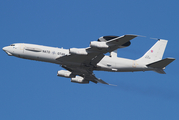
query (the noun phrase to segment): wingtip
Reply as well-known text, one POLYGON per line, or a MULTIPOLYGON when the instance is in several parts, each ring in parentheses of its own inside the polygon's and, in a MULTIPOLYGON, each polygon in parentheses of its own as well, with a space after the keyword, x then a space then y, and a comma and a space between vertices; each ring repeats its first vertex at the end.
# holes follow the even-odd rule
POLYGON ((123 36, 129 36, 138 37, 140 35, 131 34, 127 34, 123 36))
POLYGON ((173 60, 173 61, 177 59, 171 57, 167 57, 169 58, 165 58, 168 59, 173 60))
POLYGON ((118 86, 113 84, 108 84, 108 85, 113 86, 118 86))

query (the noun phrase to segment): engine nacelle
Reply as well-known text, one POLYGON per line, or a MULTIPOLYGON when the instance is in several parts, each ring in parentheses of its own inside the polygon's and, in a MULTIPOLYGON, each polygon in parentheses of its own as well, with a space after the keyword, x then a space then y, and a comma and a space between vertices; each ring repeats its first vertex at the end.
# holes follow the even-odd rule
POLYGON ((61 70, 57 72, 57 76, 69 78, 73 77, 72 76, 72 72, 65 70, 61 70))
POLYGON ((84 78, 80 76, 76 76, 75 78, 71 78, 71 82, 84 84, 88 84, 89 82, 89 81, 84 79, 84 78))
POLYGON ((90 43, 90 47, 103 48, 108 48, 109 46, 105 43, 107 42, 103 42, 93 41, 90 43))
POLYGON ((70 55, 71 54, 83 55, 87 55, 88 53, 85 49, 71 48, 69 50, 70 55))

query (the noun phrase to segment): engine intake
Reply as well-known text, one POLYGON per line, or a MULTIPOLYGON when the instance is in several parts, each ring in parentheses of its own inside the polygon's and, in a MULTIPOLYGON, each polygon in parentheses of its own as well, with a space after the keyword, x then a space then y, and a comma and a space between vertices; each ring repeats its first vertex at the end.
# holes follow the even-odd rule
POLYGON ((88 84, 89 82, 89 81, 84 79, 84 78, 80 76, 76 76, 75 78, 71 78, 71 82, 84 84, 88 84))

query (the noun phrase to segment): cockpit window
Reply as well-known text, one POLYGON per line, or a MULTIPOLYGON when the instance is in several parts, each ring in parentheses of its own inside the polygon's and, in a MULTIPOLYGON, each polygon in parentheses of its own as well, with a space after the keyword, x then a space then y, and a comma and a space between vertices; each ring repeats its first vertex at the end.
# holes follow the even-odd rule
POLYGON ((15 46, 15 44, 11 44, 10 46, 15 46))

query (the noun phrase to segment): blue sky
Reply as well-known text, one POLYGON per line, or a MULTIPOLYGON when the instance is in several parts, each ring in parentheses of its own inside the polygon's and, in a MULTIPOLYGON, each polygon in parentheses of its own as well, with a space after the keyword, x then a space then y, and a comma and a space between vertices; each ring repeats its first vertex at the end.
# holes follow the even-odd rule
POLYGON ((127 48, 118 50, 118 56, 133 59, 138 59, 157 41, 149 37, 168 39, 168 44, 165 53, 163 57, 173 57, 177 59, 166 68, 166 75, 158 74, 154 72, 149 72, 119 73, 95 71, 96 76, 109 83, 119 85, 116 87, 92 83, 85 85, 71 83, 69 79, 56 76, 57 71, 62 69, 59 65, 16 58, 8 56, 2 49, 0 52, 1 57, 0 95, 0 120, 17 120, 15 119, 35 120, 61 119, 96 120, 102 119, 107 120, 111 119, 116 120, 122 119, 123 120, 156 120, 160 119, 165 120, 179 120, 179 80, 178 73, 179 61, 178 63, 179 55, 178 39, 179 29, 179 13, 179 1, 175 0, 169 0, 165 1, 159 0, 152 0, 148 1, 138 0, 98 0, 82 1, 78 0, 74 1, 66 0, 53 0, 19 1, 7 0, 5 1, 0 1, 0 48, 15 43, 30 43, 58 47, 63 47, 67 49, 73 47, 81 48, 89 46, 90 41, 96 41, 99 37, 107 35, 116 35, 120 36, 126 34, 133 34, 142 35, 148 37, 139 37, 132 40, 132 44, 127 48))

